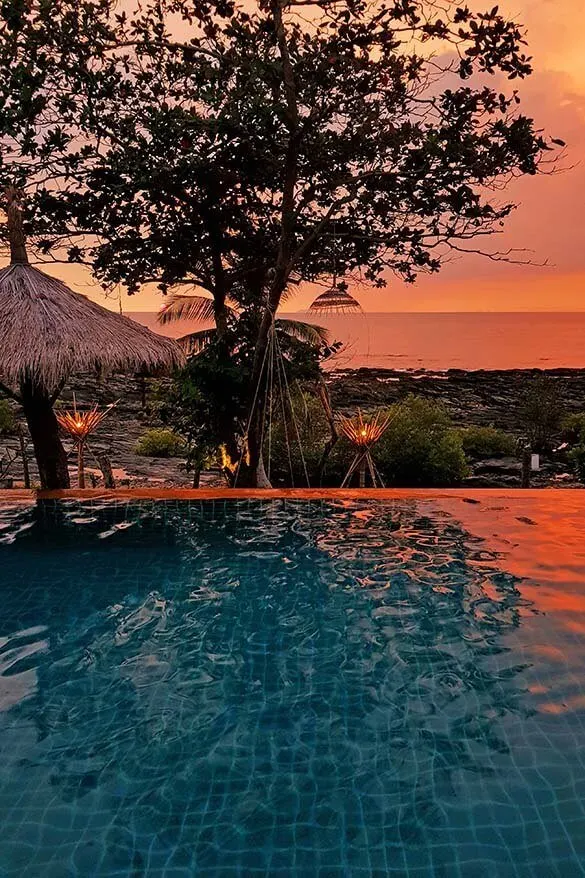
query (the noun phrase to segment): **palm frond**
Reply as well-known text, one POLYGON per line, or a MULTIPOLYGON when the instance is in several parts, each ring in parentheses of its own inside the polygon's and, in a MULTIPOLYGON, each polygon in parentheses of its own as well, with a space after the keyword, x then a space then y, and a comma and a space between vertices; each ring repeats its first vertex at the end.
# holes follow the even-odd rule
POLYGON ((288 286, 284 290, 281 295, 281 303, 289 302, 292 299, 298 294, 301 281, 300 276, 292 275, 289 279, 288 286))
POLYGON ((214 303, 212 298, 199 295, 192 295, 174 294, 158 313, 158 322, 162 325, 184 320, 205 321, 213 319, 214 315, 214 303))
POLYGON ((279 318, 275 320, 275 326, 283 332, 299 340, 315 345, 329 344, 329 332, 326 328, 299 320, 284 318, 279 318))
POLYGON ((185 335, 177 340, 187 356, 193 356, 198 354, 215 339, 217 332, 216 328, 209 328, 185 335))

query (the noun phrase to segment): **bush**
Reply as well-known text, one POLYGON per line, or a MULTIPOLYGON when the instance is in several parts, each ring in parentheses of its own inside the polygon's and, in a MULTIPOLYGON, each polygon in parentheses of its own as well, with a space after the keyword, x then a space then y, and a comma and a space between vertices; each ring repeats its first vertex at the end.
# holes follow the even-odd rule
MULTIPOLYGON (((459 484, 467 473, 467 466, 459 432, 453 429, 448 414, 441 404, 415 397, 408 397, 404 402, 391 407, 392 420, 385 434, 373 450, 372 456, 386 486, 451 486, 459 484)), ((319 400, 315 397, 305 396, 303 400, 294 402, 299 433, 311 485, 319 485, 319 465, 330 434, 328 422, 319 400)), ((340 486, 354 457, 354 450, 346 439, 340 437, 327 460, 322 481, 325 486, 340 486)), ((272 426, 271 480, 289 485, 291 481, 283 422, 281 417, 272 426)), ((294 484, 301 487, 306 484, 301 457, 293 423, 288 425, 290 452, 294 484)), ((269 443, 265 437, 265 450, 269 443)))
POLYGON ((386 485, 405 487, 444 487, 458 485, 467 473, 467 464, 459 433, 451 427, 450 416, 440 403, 410 395, 402 402, 391 407, 392 419, 386 432, 373 451, 373 457, 386 485))
POLYGON ((141 436, 136 445, 135 449, 135 453, 142 456, 161 458, 169 458, 179 456, 184 452, 185 445, 184 440, 171 430, 162 428, 158 428, 149 430, 141 436))
POLYGON ((458 431, 465 454, 472 459, 478 459, 490 457, 499 457, 516 454, 517 444, 513 436, 503 431, 490 426, 471 426, 458 431))
POLYGON ((569 452, 568 458, 571 463, 578 478, 581 482, 585 482, 585 444, 580 444, 569 452))
POLYGON ((547 377, 541 377, 530 381, 525 392, 520 414, 528 440, 535 451, 546 452, 550 450, 555 436, 559 431, 562 417, 562 408, 559 398, 559 385, 554 379, 547 377))
POLYGON ((573 444, 585 444, 585 411, 567 416, 561 423, 561 435, 564 440, 573 444))
POLYGON ((0 399, 0 435, 8 435, 14 432, 16 428, 16 421, 13 410, 7 401, 3 399, 0 399))

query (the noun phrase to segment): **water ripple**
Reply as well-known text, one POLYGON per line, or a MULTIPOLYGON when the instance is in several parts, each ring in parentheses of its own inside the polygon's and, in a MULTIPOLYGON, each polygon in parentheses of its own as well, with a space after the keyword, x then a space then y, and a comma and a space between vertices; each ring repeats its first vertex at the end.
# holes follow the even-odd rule
MULTIPOLYGON (((399 502, 176 504, 70 503, 11 513, 2 518, 3 615, 0 630, 0 805, 4 818, 0 860, 7 876, 72 875, 214 876, 225 875, 337 876, 389 874, 389 862, 410 876, 495 874, 515 877, 578 873, 585 844, 584 692, 585 618, 574 610, 569 621, 551 600, 562 592, 556 583, 533 582, 506 569, 507 550, 464 529, 456 515, 431 504, 407 500, 399 502), (547 613, 540 612, 539 595, 548 596, 547 613)), ((538 539, 538 527, 520 523, 528 541, 538 539)))

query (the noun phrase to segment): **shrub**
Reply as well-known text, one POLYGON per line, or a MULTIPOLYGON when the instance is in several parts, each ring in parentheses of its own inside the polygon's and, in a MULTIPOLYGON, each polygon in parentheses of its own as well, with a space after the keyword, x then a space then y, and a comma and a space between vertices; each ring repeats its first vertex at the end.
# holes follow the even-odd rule
POLYGON ((183 453, 185 445, 183 439, 170 429, 159 428, 149 430, 141 436, 136 445, 135 449, 135 453, 142 456, 161 458, 169 458, 179 456, 183 453))
POLYGON ((7 435, 13 433, 16 427, 16 421, 13 410, 7 401, 3 399, 0 399, 0 435, 7 435))
MULTIPOLYGON (((404 402, 391 407, 392 420, 387 431, 371 453, 385 484, 389 486, 450 486, 459 484, 467 473, 467 466, 459 432, 451 428, 450 416, 440 404, 417 397, 408 397, 404 402)), ((270 443, 271 448, 270 477, 273 484, 307 485, 296 431, 298 431, 311 486, 319 486, 319 467, 330 433, 329 425, 320 401, 317 397, 305 394, 293 396, 296 419, 296 430, 291 417, 287 419, 288 444, 286 437, 282 413, 274 411, 270 443)), ((323 485, 340 486, 354 457, 354 449, 343 436, 335 445, 327 459, 322 480, 323 485)), ((264 443, 267 470, 269 437, 266 431, 264 443)))
POLYGON ((373 451, 373 457, 386 485, 406 487, 454 486, 460 483, 467 473, 467 465, 460 435, 456 430, 452 429, 449 415, 440 403, 414 396, 410 396, 392 407, 392 419, 387 430, 373 451))
POLYGON ((562 408, 559 398, 559 389, 558 382, 548 377, 541 377, 530 381, 524 394, 524 399, 520 411, 521 419, 529 441, 534 450, 544 452, 550 450, 555 435, 559 432, 562 414, 562 408))
POLYGON ((512 455, 516 453, 517 443, 513 436, 503 431, 490 426, 472 426, 458 430, 464 452, 469 458, 474 459, 512 455))
POLYGON ((564 418, 561 424, 561 434, 563 439, 573 444, 585 444, 585 411, 579 413, 575 413, 564 418))
POLYGON ((581 482, 585 482, 585 444, 580 444, 570 451, 568 456, 571 463, 578 478, 581 482))

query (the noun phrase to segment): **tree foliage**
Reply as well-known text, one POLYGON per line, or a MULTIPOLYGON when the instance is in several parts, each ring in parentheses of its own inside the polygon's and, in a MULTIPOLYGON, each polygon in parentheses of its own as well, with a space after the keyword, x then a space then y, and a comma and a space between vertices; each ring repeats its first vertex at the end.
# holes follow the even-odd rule
POLYGON ((171 430, 163 428, 151 428, 139 437, 134 450, 136 455, 157 458, 169 458, 181 456, 185 449, 185 444, 181 437, 171 430))
POLYGON ((314 280, 336 269, 339 277, 359 271, 374 284, 384 285, 388 269, 411 281, 419 271, 437 271, 446 252, 476 237, 497 231, 513 206, 494 197, 494 190, 515 174, 534 174, 548 145, 529 119, 516 112, 517 93, 502 90, 502 76, 521 79, 532 71, 521 28, 497 10, 475 13, 453 2, 440 5, 428 0, 394 0, 373 6, 362 2, 249 3, 243 9, 228 2, 199 3, 192 0, 149 0, 126 14, 111 0, 21 2, 4 6, 2 36, 3 176, 30 188, 30 228, 40 234, 46 252, 72 235, 67 257, 87 261, 104 283, 124 282, 132 292, 153 279, 163 288, 188 281, 215 294, 222 308, 227 294, 253 305, 271 290, 273 303, 298 279, 314 280))
POLYGON ((526 383, 520 403, 520 419, 527 438, 533 450, 546 453, 550 452, 555 438, 559 432, 564 412, 562 402, 559 395, 558 380, 545 375, 531 379, 526 383))
POLYGON ((518 448, 518 441, 513 435, 492 426, 483 426, 474 425, 460 429, 459 433, 464 451, 467 457, 474 460, 491 457, 500 457, 517 454, 518 448))
MULTIPOLYGON (((159 413, 165 422, 188 441, 188 464, 195 469, 199 460, 213 455, 223 445, 228 462, 235 463, 238 459, 243 438, 246 434, 248 415, 248 389, 250 385, 257 325, 250 317, 242 316, 220 340, 215 333, 198 356, 192 357, 161 400, 159 413)), ((280 375, 273 378, 274 400, 288 399, 284 385, 295 386, 299 383, 314 383, 319 377, 321 360, 329 355, 331 348, 326 345, 315 345, 314 341, 296 337, 283 320, 283 326, 276 328, 281 359, 280 375)))
POLYGON ((10 435, 16 430, 16 418, 12 407, 8 401, 0 397, 0 436, 10 435))

